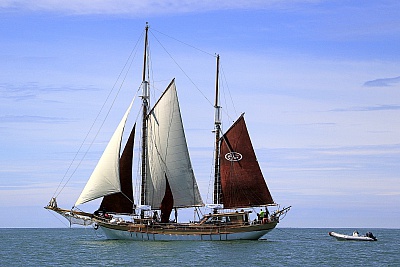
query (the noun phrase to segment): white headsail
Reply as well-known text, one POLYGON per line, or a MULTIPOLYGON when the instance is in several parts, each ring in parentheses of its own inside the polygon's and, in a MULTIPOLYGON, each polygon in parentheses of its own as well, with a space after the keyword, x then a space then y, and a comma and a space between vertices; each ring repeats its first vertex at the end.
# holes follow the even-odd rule
POLYGON ((159 100, 151 111, 148 116, 148 169, 147 173, 148 177, 146 184, 146 204, 158 209, 165 194, 167 178, 172 192, 174 202, 174 207, 180 207, 199 206, 203 205, 199 190, 195 179, 190 159, 183 127, 179 105, 174 81, 172 81, 159 100))
POLYGON ((134 100, 134 98, 131 103, 110 140, 99 161, 88 181, 86 185, 75 204, 76 206, 101 197, 121 191, 119 172, 119 164, 121 144, 122 136, 127 118, 132 107, 134 100))

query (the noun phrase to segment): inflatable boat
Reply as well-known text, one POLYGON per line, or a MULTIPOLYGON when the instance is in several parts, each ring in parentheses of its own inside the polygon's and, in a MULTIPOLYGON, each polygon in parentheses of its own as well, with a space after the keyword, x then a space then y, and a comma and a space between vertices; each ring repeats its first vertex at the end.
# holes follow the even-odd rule
POLYGON ((377 241, 377 238, 370 232, 366 233, 366 235, 362 236, 360 236, 356 230, 355 232, 354 230, 353 235, 349 235, 341 234, 333 232, 329 232, 329 235, 336 238, 338 240, 344 240, 361 241, 377 241))

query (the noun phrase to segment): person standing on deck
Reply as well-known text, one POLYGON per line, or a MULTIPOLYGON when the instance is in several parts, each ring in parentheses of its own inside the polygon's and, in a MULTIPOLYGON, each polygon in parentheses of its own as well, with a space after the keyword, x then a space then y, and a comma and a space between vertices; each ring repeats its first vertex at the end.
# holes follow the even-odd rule
POLYGON ((261 208, 261 210, 259 214, 259 220, 262 221, 264 217, 265 213, 261 208))

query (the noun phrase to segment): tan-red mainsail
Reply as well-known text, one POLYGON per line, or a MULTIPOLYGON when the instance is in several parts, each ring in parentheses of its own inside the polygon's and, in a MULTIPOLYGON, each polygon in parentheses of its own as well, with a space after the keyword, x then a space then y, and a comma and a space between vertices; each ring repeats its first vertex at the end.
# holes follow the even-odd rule
POLYGON ((251 142, 244 119, 244 113, 239 118, 223 136, 221 141, 220 160, 220 169, 222 193, 222 199, 224 208, 232 208, 258 206, 273 204, 274 202, 264 179, 251 142))

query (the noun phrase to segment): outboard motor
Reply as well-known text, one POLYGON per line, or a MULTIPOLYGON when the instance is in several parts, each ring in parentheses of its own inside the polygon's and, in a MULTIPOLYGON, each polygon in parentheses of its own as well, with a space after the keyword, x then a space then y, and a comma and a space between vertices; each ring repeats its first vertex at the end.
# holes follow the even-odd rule
POLYGON ((370 232, 368 232, 367 231, 366 236, 375 240, 376 241, 377 240, 375 236, 370 232))

